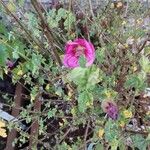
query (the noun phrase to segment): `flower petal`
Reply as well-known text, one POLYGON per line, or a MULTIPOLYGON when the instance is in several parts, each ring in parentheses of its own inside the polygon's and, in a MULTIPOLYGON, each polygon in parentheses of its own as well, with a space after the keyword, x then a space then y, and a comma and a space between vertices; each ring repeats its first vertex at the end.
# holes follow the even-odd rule
POLYGON ((79 66, 78 59, 77 57, 67 54, 64 56, 64 61, 63 62, 64 66, 68 67, 69 68, 74 68, 79 66))
POLYGON ((74 50, 78 45, 78 43, 74 42, 70 42, 66 44, 65 49, 65 53, 68 54, 74 54, 74 50))
POLYGON ((84 39, 76 39, 75 42, 80 44, 81 46, 85 47, 85 56, 87 60, 87 64, 86 65, 87 67, 93 64, 93 63, 95 59, 95 50, 93 44, 84 39))

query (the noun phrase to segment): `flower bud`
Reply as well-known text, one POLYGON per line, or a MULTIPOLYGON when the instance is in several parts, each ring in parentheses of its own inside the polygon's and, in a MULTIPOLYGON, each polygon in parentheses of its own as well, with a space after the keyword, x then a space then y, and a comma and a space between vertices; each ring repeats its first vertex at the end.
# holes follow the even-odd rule
POLYGON ((109 117, 114 120, 116 120, 118 117, 118 110, 117 106, 115 102, 110 100, 104 100, 101 105, 101 106, 103 110, 108 116, 109 117))

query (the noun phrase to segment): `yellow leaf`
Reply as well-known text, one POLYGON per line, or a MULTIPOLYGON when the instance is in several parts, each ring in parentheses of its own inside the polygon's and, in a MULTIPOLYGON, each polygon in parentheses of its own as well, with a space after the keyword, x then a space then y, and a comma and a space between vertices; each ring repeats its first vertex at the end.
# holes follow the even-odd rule
POLYGON ((147 115, 149 116, 150 115, 150 111, 147 111, 146 114, 147 115))
POLYGON ((1 128, 6 126, 4 122, 0 120, 0 128, 1 128))
POLYGON ((68 93, 69 98, 71 98, 73 94, 70 90, 68 93))
POLYGON ((71 114, 74 115, 76 114, 76 112, 75 108, 72 108, 71 110, 71 114))
POLYGON ((23 75, 23 71, 21 70, 20 69, 17 73, 18 76, 22 76, 23 75))
POLYGON ((59 122, 59 126, 62 127, 63 125, 63 123, 59 122))
POLYGON ((105 94, 108 99, 111 98, 112 93, 110 91, 106 91, 105 94))
POLYGON ((141 18, 140 17, 137 21, 138 26, 139 25, 143 23, 143 19, 141 18))
POLYGON ((137 67, 135 65, 133 68, 134 73, 137 69, 137 67))
POLYGON ((7 137, 6 130, 2 128, 0 128, 0 136, 5 137, 3 138, 7 137))
POLYGON ((124 117, 127 118, 131 118, 132 116, 132 112, 129 110, 124 110, 123 113, 124 117))
POLYGON ((113 9, 115 7, 114 3, 111 3, 110 7, 113 9))
POLYGON ((35 99, 37 97, 32 94, 30 94, 31 98, 31 101, 32 103, 35 99))
POLYGON ((11 12, 15 12, 16 11, 16 7, 14 3, 10 1, 7 5, 7 7, 11 12))
POLYGON ((129 47, 128 44, 124 44, 124 47, 127 48, 129 47))
POLYGON ((125 125, 124 121, 120 121, 119 126, 123 128, 125 125))
POLYGON ((122 2, 118 2, 116 7, 119 8, 123 6, 123 3, 122 2))
POLYGON ((47 84, 45 88, 47 91, 50 89, 50 84, 47 84))
POLYGON ((64 117, 63 120, 62 118, 63 124, 67 123, 67 121, 64 117))
POLYGON ((37 45, 33 47, 35 48, 33 49, 38 50, 39 47, 37 45))
POLYGON ((123 20, 122 25, 124 25, 128 22, 124 21, 123 20))
POLYGON ((5 74, 8 74, 8 69, 4 69, 5 74))
POLYGON ((87 107, 89 107, 93 106, 93 102, 89 102, 89 100, 86 104, 87 107))
POLYGON ((100 128, 98 132, 98 137, 101 138, 103 137, 104 133, 104 129, 100 128))
POLYGON ((62 60, 63 62, 64 56, 65 55, 60 55, 61 62, 62 60))

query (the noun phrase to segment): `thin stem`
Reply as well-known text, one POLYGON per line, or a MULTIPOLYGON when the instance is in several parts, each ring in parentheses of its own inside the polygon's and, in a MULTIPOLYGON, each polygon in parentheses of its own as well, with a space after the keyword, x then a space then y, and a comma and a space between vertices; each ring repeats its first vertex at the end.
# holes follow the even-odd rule
POLYGON ((149 37, 147 38, 146 38, 142 45, 138 48, 138 53, 139 53, 143 50, 147 43, 150 39, 149 37))
POLYGON ((31 2, 40 19, 41 23, 41 27, 44 29, 45 35, 46 36, 48 41, 51 46, 53 53, 54 56, 59 66, 62 66, 62 63, 60 58, 56 50, 54 45, 54 41, 52 35, 52 33, 49 27, 47 22, 46 22, 41 10, 41 6, 42 7, 37 1, 38 0, 31 0, 31 2))
POLYGON ((91 0, 88 0, 90 11, 93 18, 94 19, 95 18, 92 6, 92 4, 91 0))
POLYGON ((70 132, 72 128, 71 126, 64 134, 60 141, 57 143, 59 144, 65 139, 70 132))
POLYGON ((6 11, 7 12, 12 16, 19 25, 25 32, 29 38, 30 40, 34 41, 34 42, 41 50, 45 50, 43 48, 39 43, 42 43, 38 40, 35 39, 35 37, 34 39, 30 33, 18 19, 8 8, 4 3, 2 0, 0 0, 1 3, 6 11))
POLYGON ((87 143, 86 142, 89 129, 90 125, 90 120, 88 120, 88 121, 85 133, 84 138, 84 144, 85 150, 87 149, 87 143))

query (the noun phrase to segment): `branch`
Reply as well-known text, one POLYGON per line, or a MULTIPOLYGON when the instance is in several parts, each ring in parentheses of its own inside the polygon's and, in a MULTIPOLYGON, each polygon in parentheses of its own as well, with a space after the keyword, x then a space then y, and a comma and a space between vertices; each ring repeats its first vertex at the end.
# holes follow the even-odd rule
POLYGON ((64 134, 60 141, 57 143, 59 144, 63 141, 70 132, 72 128, 71 126, 64 134))
POLYGON ((43 47, 38 43, 42 43, 38 40, 37 40, 33 37, 32 36, 30 33, 18 19, 7 7, 2 0, 0 0, 0 1, 2 5, 6 11, 7 12, 12 16, 19 25, 25 32, 29 38, 30 40, 34 41, 34 42, 40 49, 44 51, 43 47))
POLYGON ((148 136, 148 132, 138 131, 131 130, 125 129, 126 132, 128 132, 136 134, 140 134, 148 136))
POLYGON ((140 53, 141 52, 147 43, 148 40, 149 42, 150 39, 148 38, 147 37, 140 48, 139 46, 138 53, 140 53))
POLYGON ((38 15, 41 22, 41 25, 44 30, 45 34, 45 36, 46 36, 49 43, 50 45, 51 43, 52 50, 55 58, 59 65, 60 66, 62 66, 62 63, 60 58, 56 50, 54 45, 54 41, 52 35, 52 33, 49 27, 47 22, 46 22, 41 10, 42 5, 41 7, 40 4, 36 1, 38 0, 31 0, 31 2, 34 8, 38 15))
POLYGON ((93 18, 94 19, 95 18, 92 6, 92 4, 91 0, 88 0, 90 11, 93 18))

